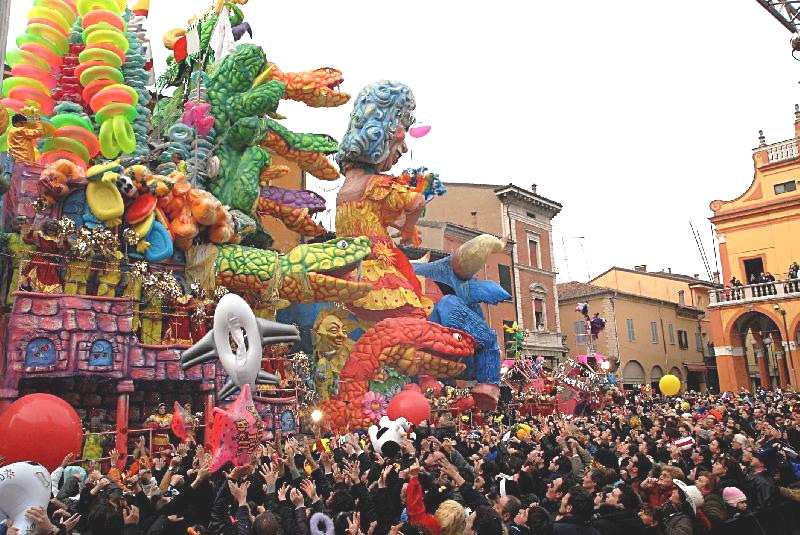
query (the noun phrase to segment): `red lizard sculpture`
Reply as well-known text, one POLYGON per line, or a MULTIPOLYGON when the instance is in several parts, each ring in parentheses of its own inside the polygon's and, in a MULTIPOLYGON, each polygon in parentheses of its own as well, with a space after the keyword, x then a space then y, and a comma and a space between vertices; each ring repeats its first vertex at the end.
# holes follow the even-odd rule
POLYGON ((369 391, 369 382, 385 364, 409 375, 428 374, 438 377, 453 377, 463 372, 466 366, 460 359, 471 356, 475 350, 475 342, 471 336, 462 331, 445 327, 418 317, 397 317, 384 319, 373 326, 357 341, 339 375, 339 388, 336 396, 322 403, 322 409, 325 415, 324 425, 332 430, 341 431, 350 428, 366 428, 373 422, 365 415, 362 404, 364 396, 369 391))

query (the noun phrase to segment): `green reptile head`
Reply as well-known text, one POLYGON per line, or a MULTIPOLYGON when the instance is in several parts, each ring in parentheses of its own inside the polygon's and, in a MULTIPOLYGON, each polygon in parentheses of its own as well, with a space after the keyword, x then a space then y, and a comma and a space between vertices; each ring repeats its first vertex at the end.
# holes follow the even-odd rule
POLYGON ((361 261, 371 253, 371 242, 366 236, 349 238, 337 238, 319 243, 301 244, 287 253, 283 259, 286 263, 285 274, 315 273, 321 273, 337 277, 342 277, 357 267, 361 261))

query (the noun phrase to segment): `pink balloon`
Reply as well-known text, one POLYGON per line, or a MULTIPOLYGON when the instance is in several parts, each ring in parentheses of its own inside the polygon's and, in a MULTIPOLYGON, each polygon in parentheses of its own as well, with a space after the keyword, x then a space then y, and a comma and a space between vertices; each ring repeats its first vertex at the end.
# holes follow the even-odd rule
POLYGON ((415 138, 419 138, 423 137, 429 133, 432 127, 426 124, 414 124, 409 129, 409 135, 415 138))
POLYGON ((245 384, 235 401, 225 409, 214 408, 214 418, 211 433, 210 442, 212 454, 211 472, 217 471, 230 460, 235 466, 241 466, 250 462, 253 453, 259 445, 264 433, 265 427, 263 422, 254 405, 249 384, 245 384))

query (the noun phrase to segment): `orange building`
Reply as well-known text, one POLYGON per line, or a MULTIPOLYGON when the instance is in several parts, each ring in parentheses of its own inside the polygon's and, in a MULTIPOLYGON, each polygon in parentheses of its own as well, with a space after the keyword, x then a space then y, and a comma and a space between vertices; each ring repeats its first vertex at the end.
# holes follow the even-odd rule
POLYGON ((759 146, 753 150, 754 178, 744 193, 730 201, 715 200, 710 205, 713 215, 709 220, 714 224, 719 245, 722 274, 725 288, 711 292, 708 313, 712 338, 714 343, 721 390, 734 390, 739 388, 800 386, 800 355, 798 351, 798 335, 800 331, 800 281, 792 264, 800 259, 800 192, 797 185, 800 172, 800 155, 797 150, 800 137, 800 108, 795 106, 795 138, 768 145, 760 131, 759 146))

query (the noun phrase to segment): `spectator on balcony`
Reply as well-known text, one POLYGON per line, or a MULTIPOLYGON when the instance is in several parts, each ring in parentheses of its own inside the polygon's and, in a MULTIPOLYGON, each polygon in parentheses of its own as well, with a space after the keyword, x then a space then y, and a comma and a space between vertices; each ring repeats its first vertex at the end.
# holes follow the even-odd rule
POLYGON ((790 292, 795 292, 800 291, 800 281, 796 280, 800 277, 800 266, 795 260, 790 265, 788 271, 788 277, 789 281, 788 288, 790 292))
POLYGON ((762 274, 762 282, 769 283, 765 288, 767 295, 776 295, 777 293, 774 283, 776 278, 769 272, 766 273, 762 274))
POLYGON ((729 280, 732 288, 731 295, 731 299, 737 300, 741 298, 741 292, 742 282, 734 276, 729 280))

